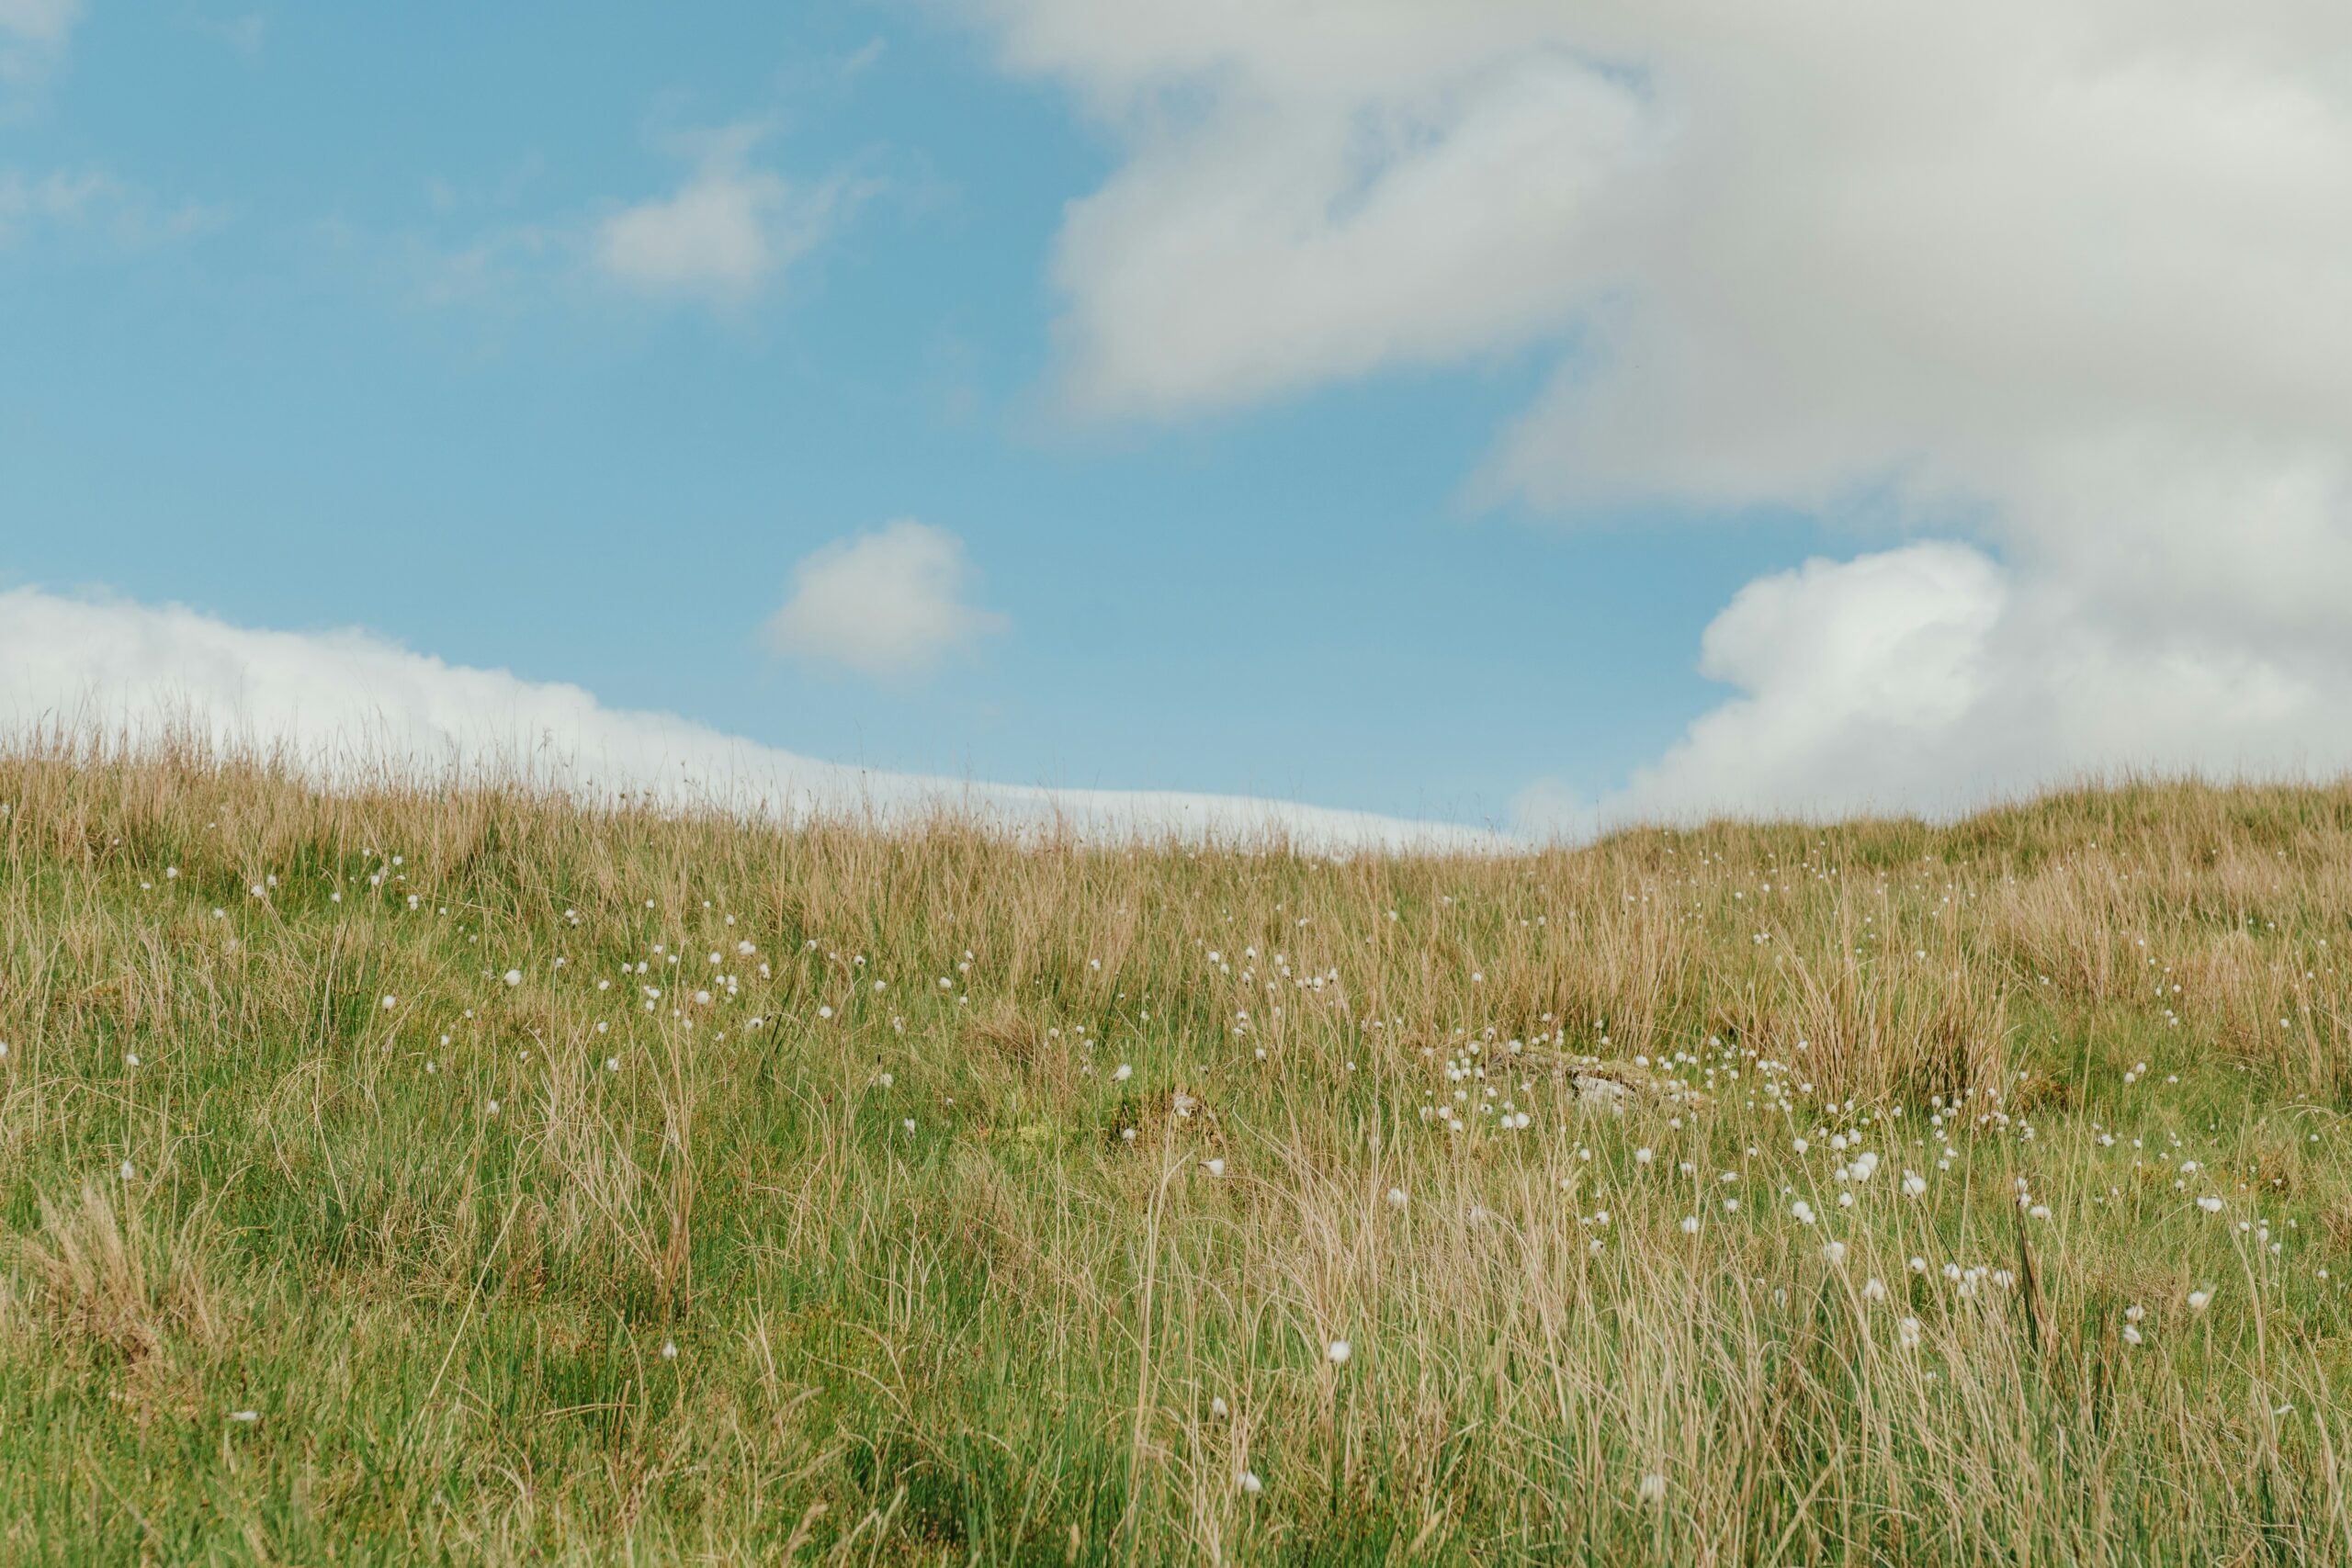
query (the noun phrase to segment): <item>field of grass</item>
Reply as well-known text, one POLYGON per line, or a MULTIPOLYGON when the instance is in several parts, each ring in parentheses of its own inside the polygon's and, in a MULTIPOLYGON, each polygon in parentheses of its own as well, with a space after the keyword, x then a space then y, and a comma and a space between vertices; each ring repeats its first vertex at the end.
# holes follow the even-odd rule
POLYGON ((1960 823, 1631 832, 1584 850, 1482 860, 1010 843, 954 823, 904 835, 598 811, 498 789, 322 795, 260 766, 17 758, 0 761, 0 1551, 11 1562, 1915 1562, 2265 1564, 2352 1560, 2352 790, 2135 788, 2064 795, 1960 823))

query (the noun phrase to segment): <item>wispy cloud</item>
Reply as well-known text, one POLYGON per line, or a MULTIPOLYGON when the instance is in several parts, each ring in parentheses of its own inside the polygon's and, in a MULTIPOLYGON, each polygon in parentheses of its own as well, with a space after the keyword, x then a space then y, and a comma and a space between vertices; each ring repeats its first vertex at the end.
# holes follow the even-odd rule
POLYGON ((269 18, 261 12, 246 12, 225 17, 198 17, 193 24, 198 29, 216 39, 247 63, 258 62, 265 53, 269 32, 269 18))
POLYGON ((62 46, 80 15, 81 0, 0 0, 0 35, 10 35, 27 44, 53 47, 62 46))
POLYGON ((438 177, 426 182, 425 196, 446 237, 410 236, 389 246, 404 255, 417 298, 430 304, 517 304, 555 292, 575 300, 680 300, 731 311, 745 310, 775 294, 798 262, 833 235, 881 185, 874 177, 840 172, 808 178, 786 173, 761 155, 771 130, 764 123, 747 121, 703 131, 667 134, 660 141, 684 167, 673 186, 634 201, 608 201, 601 209, 519 216, 546 166, 535 152, 489 184, 474 186, 438 177))
MULTIPOLYGON (((62 54, 81 10, 81 0, 0 0, 0 89, 37 83, 62 54)), ((0 110, 8 107, 6 97, 0 97, 0 110)))
POLYGON ((57 171, 32 176, 17 170, 0 169, 0 247, 20 243, 39 235, 95 240, 116 249, 135 250, 185 239, 220 226, 228 218, 223 209, 198 202, 164 203, 142 189, 99 170, 57 171))

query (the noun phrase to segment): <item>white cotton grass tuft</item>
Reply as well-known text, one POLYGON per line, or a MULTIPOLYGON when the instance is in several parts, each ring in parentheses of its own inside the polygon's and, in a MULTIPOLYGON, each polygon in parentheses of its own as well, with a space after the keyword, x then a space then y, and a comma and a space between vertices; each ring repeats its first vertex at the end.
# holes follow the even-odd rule
POLYGON ((1348 1339, 1333 1339, 1327 1348, 1327 1359, 1332 1365, 1343 1365, 1351 1359, 1352 1348, 1348 1339))

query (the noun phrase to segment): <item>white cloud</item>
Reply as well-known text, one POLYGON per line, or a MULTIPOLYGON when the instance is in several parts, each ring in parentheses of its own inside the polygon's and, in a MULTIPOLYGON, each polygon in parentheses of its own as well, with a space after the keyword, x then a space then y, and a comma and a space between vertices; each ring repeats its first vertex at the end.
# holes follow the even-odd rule
POLYGON ((436 177, 425 181, 425 197, 437 216, 462 221, 461 232, 395 236, 388 244, 340 228, 328 237, 373 261, 388 251, 400 258, 397 274, 425 303, 514 305, 566 297, 609 304, 616 288, 639 299, 688 299, 725 310, 741 310, 765 296, 845 223, 883 182, 843 170, 806 180, 763 167, 756 156, 769 130, 762 122, 745 121, 718 130, 663 136, 661 145, 680 157, 687 170, 673 189, 632 204, 606 201, 592 211, 524 215, 544 167, 536 152, 481 182, 467 184, 436 177))
POLYGON ((952 533, 912 520, 899 520, 876 530, 828 545, 804 558, 795 570, 793 594, 763 628, 772 649, 798 660, 837 665, 868 677, 890 679, 916 676, 1008 626, 1006 616, 966 603, 973 576, 961 543, 952 533))
POLYGON ((0 33, 6 33, 31 43, 51 46, 62 45, 79 17, 81 0, 0 0, 0 33))
POLYGON ((754 295, 821 238, 842 195, 837 184, 804 188, 749 163, 760 131, 743 125, 707 138, 694 172, 674 193, 614 212, 598 225, 593 243, 597 264, 611 278, 651 291, 687 293, 730 300, 754 295))
POLYGON ((184 238, 217 227, 225 218, 220 210, 192 202, 168 209, 159 206, 150 196, 101 171, 51 172, 35 178, 13 169, 0 169, 0 245, 9 244, 40 229, 58 235, 91 234, 120 249, 130 250, 184 238))
POLYGON ((1563 330, 1608 275, 1617 170, 1645 158, 1646 110, 1637 84, 1574 51, 1568 5, 1401 4, 1396 0, 1209 0, 1179 8, 1134 0, 966 0, 995 26, 1012 65, 1062 78, 1127 141, 1130 156, 1102 190, 1071 205, 1054 267, 1069 309, 1062 323, 1069 396, 1084 411, 1177 415, 1224 407, 1390 365, 1444 362, 1563 330))
POLYGON ((1488 850, 1499 840, 1476 829, 1232 796, 1089 790, 1059 791, 876 772, 824 762, 724 734, 670 714, 607 708, 579 686, 526 681, 507 671, 455 666, 357 630, 310 634, 242 628, 184 608, 72 597, 24 587, 0 592, 0 731, 103 730, 139 745, 188 728, 220 747, 283 744, 291 761, 327 784, 366 780, 386 764, 422 778, 481 770, 602 800, 629 790, 674 806, 714 806, 791 820, 814 813, 870 813, 886 823, 916 820, 937 807, 959 808, 1012 829, 1057 823, 1091 837, 1175 835, 1254 841, 1272 833, 1329 850, 1410 845, 1488 850))
POLYGON ((17 171, 0 169, 0 243, 12 240, 36 221, 68 224, 81 222, 93 209, 114 196, 118 187, 110 178, 92 172, 74 175, 54 172, 32 180, 17 171))
POLYGON ((2295 0, 1905 0, 1688 7, 1621 0, 966 0, 1015 68, 1064 81, 1126 149, 1105 186, 1071 208, 1056 254, 1066 386, 1082 411, 1165 416, 1230 407, 1393 366, 1442 363, 1554 342, 1562 364, 1551 389, 1498 443, 1482 486, 1573 515, 1635 504, 1710 513, 1770 505, 1959 536, 1961 554, 1871 558, 1795 580, 1833 630, 1765 615, 1789 583, 1758 584, 1710 633, 1709 665, 1748 688, 1621 800, 1787 807, 1860 797, 1891 807, 2018 787, 2091 765, 2282 766, 2346 756, 2352 716, 2325 694, 2352 660, 2352 332, 2351 9, 2295 0), (1802 682, 1756 628, 1770 624, 1826 662, 1802 682), (1849 739, 1876 725, 1895 752, 1857 772, 1849 739), (1965 675, 1968 702, 1872 717, 1879 705, 1946 697, 1965 675))
POLYGON ((0 86, 34 82, 62 52, 80 12, 80 0, 0 0, 0 86))
POLYGON ((1962 544, 1922 543, 1844 562, 1818 561, 1747 584, 1705 632, 1702 671, 1741 694, 1702 716, 1666 754, 1605 799, 1589 802, 1548 783, 1531 787, 1515 805, 1514 819, 1527 830, 1578 836, 1591 828, 1721 815, 1822 818, 1893 809, 1948 817, 2032 784, 2094 780, 2122 767, 2222 777, 2323 776, 2352 768, 2352 649, 2312 643, 2257 649, 2187 626, 2120 620, 2049 577, 2019 574, 1962 544))
POLYGON ((1194 138, 1148 147, 1105 189, 1071 209, 1055 271, 1069 301, 1069 393, 1090 411, 1167 415, 1242 401, 1394 364, 1443 362, 1564 327, 1592 269, 1561 262, 1600 243, 1591 218, 1600 177, 1636 133, 1640 108, 1629 90, 1579 66, 1540 62, 1509 69, 1476 99, 1430 107, 1443 120, 1442 135, 1411 114, 1366 120, 1251 102, 1194 138))

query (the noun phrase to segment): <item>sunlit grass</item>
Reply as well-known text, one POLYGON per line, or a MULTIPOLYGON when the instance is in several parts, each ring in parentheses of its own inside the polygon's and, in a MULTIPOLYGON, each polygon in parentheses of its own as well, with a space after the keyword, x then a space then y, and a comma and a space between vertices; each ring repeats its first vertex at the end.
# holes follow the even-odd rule
POLYGON ((2267 1562, 2352 1559, 2346 1485, 2352 1025, 2338 953, 2352 931, 2352 791, 2134 787, 2054 798, 1962 823, 1634 832, 1576 853, 1335 861, 1283 852, 1007 842, 955 821, 900 835, 604 811, 487 789, 324 795, 259 766, 96 759, 0 761, 0 1551, 6 1562, 1457 1561, 2267 1562))

